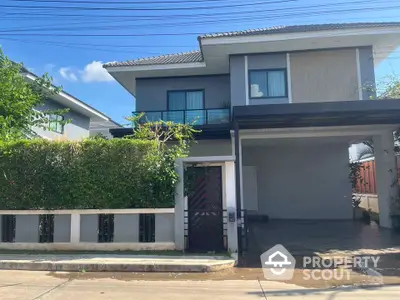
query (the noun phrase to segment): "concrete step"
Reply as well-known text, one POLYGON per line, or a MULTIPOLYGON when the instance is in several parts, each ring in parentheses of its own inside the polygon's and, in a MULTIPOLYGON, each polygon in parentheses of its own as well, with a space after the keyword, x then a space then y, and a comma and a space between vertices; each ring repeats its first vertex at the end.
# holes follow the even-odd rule
POLYGON ((101 254, 86 254, 82 255, 78 254, 73 255, 27 254, 0 254, 0 269, 5 270, 21 270, 44 271, 86 272, 215 272, 231 268, 235 266, 235 260, 229 257, 195 256, 164 256, 101 254))

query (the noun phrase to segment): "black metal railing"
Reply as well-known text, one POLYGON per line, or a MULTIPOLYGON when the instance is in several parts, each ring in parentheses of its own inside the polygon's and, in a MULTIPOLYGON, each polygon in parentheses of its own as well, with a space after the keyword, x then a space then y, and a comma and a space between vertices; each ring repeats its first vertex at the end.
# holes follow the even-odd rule
POLYGON ((39 242, 42 243, 53 243, 54 239, 54 215, 52 214, 44 214, 39 216, 39 242))
POLYGON ((16 220, 16 216, 14 215, 2 215, 2 221, 1 219, 2 225, 1 230, 2 230, 1 234, 1 238, 2 242, 11 243, 15 242, 15 236, 16 220))
POLYGON ((139 242, 146 242, 150 243, 151 242, 155 242, 155 214, 140 214, 139 217, 139 242))
POLYGON ((153 111, 136 112, 132 113, 136 116, 142 113, 144 113, 139 122, 142 123, 160 121, 160 120, 168 122, 169 121, 182 124, 203 125, 209 125, 228 124, 231 118, 230 113, 231 110, 228 108, 221 108, 219 109, 206 109, 184 110, 153 111))
POLYGON ((113 242, 114 238, 114 214, 99 214, 98 217, 98 242, 101 243, 106 243, 113 242))

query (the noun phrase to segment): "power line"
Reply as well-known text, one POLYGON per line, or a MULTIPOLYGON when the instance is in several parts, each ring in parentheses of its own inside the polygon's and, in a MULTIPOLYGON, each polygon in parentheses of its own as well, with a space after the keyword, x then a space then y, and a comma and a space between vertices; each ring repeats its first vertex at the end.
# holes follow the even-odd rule
POLYGON ((90 7, 68 6, 31 6, 9 5, 0 5, 0 7, 6 8, 27 9, 46 9, 69 10, 76 10, 99 11, 103 10, 110 11, 165 11, 188 10, 206 10, 224 8, 230 8, 251 6, 251 7, 255 6, 271 4, 293 2, 298 0, 275 0, 273 1, 264 1, 260 2, 239 4, 229 5, 211 6, 175 7, 174 8, 168 7, 151 7, 153 8, 145 7, 132 8, 130 7, 90 7))
MULTIPOLYGON (((258 15, 253 17, 230 18, 226 19, 210 20, 206 20, 194 22, 187 23, 178 22, 166 23, 146 24, 142 24, 147 27, 154 26, 159 26, 194 25, 198 25, 214 23, 230 22, 234 21, 255 20, 269 20, 277 18, 281 18, 287 16, 302 16, 307 15, 309 16, 317 14, 326 14, 341 13, 349 9, 341 10, 318 11, 318 12, 313 11, 309 12, 297 12, 284 15, 280 14, 270 15, 264 16, 264 14, 260 15, 260 12, 255 11, 247 12, 250 14, 255 13, 258 15), (259 18, 255 17, 259 16, 259 18)), ((41 27, 40 26, 34 27, 30 26, 29 28, 22 27, 16 28, 8 28, 2 31, 7 33, 11 32, 38 31, 73 30, 100 29, 110 30, 108 29, 117 28, 120 32, 121 26, 91 27, 93 28, 85 27, 75 27, 53 28, 57 25, 47 24, 41 27)), ((391 7, 374 7, 372 8, 358 8, 357 11, 370 10, 382 10, 391 9, 391 7)), ((131 22, 135 23, 145 20, 122 20, 118 19, 120 20, 109 21, 117 23, 123 22, 131 22)), ((268 10, 264 10, 263 12, 270 12, 279 11, 282 9, 272 9, 268 10)), ((327 5, 309 6, 313 8, 320 7, 326 7, 330 6, 329 4, 327 5)), ((74 24, 91 24, 94 22, 79 22, 77 23, 71 23, 74 24)), ((356 1, 353 3, 368 3, 371 1, 367 1, 356 1)), ((335 7, 339 5, 348 4, 343 2, 334 4, 335 7)), ((304 9, 309 7, 300 7, 297 9, 304 9)), ((125 24, 124 28, 130 27, 126 24, 125 24)), ((107 22, 101 22, 104 23, 109 23, 107 22)))
MULTIPOLYGON (((61 44, 65 45, 78 46, 100 47, 109 47, 115 49, 113 50, 120 48, 189 48, 193 49, 198 47, 199 46, 195 44, 193 45, 158 45, 160 44, 154 45, 142 45, 144 44, 139 45, 135 44, 133 45, 129 45, 123 44, 125 45, 107 44, 102 44, 82 43, 64 42, 61 44)), ((8 38, 0 37, 0 39, 25 42, 34 42, 48 44, 50 45, 54 43, 61 43, 59 42, 55 41, 43 40, 23 40, 14 38, 6 37, 8 38)))
MULTIPOLYGON (((75 34, 57 33, 56 36, 69 36, 73 37, 90 36, 126 37, 153 36, 173 36, 196 35, 200 35, 204 32, 182 32, 184 33, 175 32, 173 33, 145 33, 123 34, 118 33, 112 34, 75 34)), ((253 17, 249 17, 234 19, 229 19, 225 21, 238 21, 251 20, 256 21, 257 19, 266 20, 270 20, 278 18, 281 19, 285 17, 322 15, 326 14, 341 13, 349 10, 345 10, 329 10, 325 11, 296 13, 282 14, 277 14, 273 16, 263 17, 257 18, 253 17)), ((24 36, 28 35, 33 36, 54 36, 56 33, 37 33, 29 29, 24 30, 20 30, 21 33, 9 33, 13 31, 7 30, 3 31, 3 35, 8 36, 24 36), (31 32, 29 33, 24 33, 25 32, 31 32)), ((358 9, 356 10, 362 12, 370 10, 376 11, 379 10, 391 10, 395 8, 400 8, 400 6, 388 6, 384 7, 373 7, 358 9)), ((169 25, 173 26, 186 25, 193 25, 197 22, 192 22, 190 23, 170 23, 169 25)), ((211 21, 202 21, 198 24, 215 23, 221 23, 221 20, 215 21, 209 20, 211 21)), ((164 26, 167 24, 147 24, 147 26, 164 26)), ((53 28, 47 28, 43 31, 53 31, 53 28)), ((72 30, 79 30, 79 28, 66 28, 72 30)), ((118 32, 121 32, 119 25, 118 32)), ((146 27, 146 24, 142 25, 146 27)), ((226 25, 225 23, 220 25, 226 25)))
MULTIPOLYGON (((35 12, 35 16, 41 16, 74 17, 82 17, 86 18, 89 17, 112 18, 130 17, 136 19, 152 20, 153 19, 169 19, 172 17, 181 17, 192 18, 207 17, 229 15, 239 15, 255 13, 260 13, 260 11, 255 11, 254 9, 249 11, 216 12, 211 13, 181 14, 155 15, 142 15, 133 16, 109 15, 87 14, 82 15, 74 14, 43 13, 39 13, 35 12)), ((338 5, 361 4, 374 3, 376 0, 362 0, 358 1, 353 1, 351 4, 347 1, 328 4, 323 4, 307 6, 299 6, 291 7, 290 11, 304 10, 317 8, 330 7, 337 7, 338 5)), ((289 9, 287 7, 285 8, 263 9, 262 13, 263 12, 267 12, 286 11, 289 9)), ((31 16, 33 13, 25 12, 16 12, 12 13, 8 12, 5 12, 4 15, 27 15, 31 16)), ((396 0, 392 1, 389 0, 384 3, 382 1, 381 4, 390 3, 399 3, 396 0)))
POLYGON ((117 5, 124 4, 122 5, 131 4, 171 4, 175 3, 184 4, 203 2, 230 2, 233 0, 196 0, 186 1, 178 0, 172 1, 174 0, 158 1, 127 1, 123 2, 117 1, 110 2, 88 1, 80 1, 60 0, 12 0, 10 1, 17 2, 23 2, 46 3, 56 3, 79 4, 100 4, 100 3, 104 5, 117 5))
MULTIPOLYGON (((67 48, 72 48, 86 50, 93 51, 93 50, 106 52, 110 52, 115 53, 115 49, 111 49, 91 47, 78 46, 64 45, 63 43, 53 42, 52 43, 48 43, 48 44, 53 46, 67 48)), ((142 54, 149 55, 162 55, 162 52, 139 52, 141 53, 130 51, 118 50, 118 52, 126 53, 144 55, 142 54)), ((0 38, 3 40, 15 41, 24 43, 33 44, 47 44, 47 43, 43 42, 38 43, 35 41, 30 41, 11 38, 0 38)))

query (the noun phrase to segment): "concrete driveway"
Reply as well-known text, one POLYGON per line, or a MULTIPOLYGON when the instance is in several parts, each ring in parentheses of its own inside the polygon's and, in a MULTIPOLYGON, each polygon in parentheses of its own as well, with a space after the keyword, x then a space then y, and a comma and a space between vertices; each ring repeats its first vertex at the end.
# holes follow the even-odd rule
POLYGON ((306 288, 291 284, 275 282, 253 280, 192 280, 174 279, 174 275, 169 273, 159 274, 158 280, 146 279, 147 274, 143 274, 143 280, 134 279, 126 274, 120 275, 109 273, 96 274, 56 273, 25 271, 0 271, 0 299, 27 299, 31 300, 38 299, 66 300, 77 299, 93 300, 104 299, 159 299, 184 300, 212 298, 216 300, 223 299, 231 300, 264 299, 278 299, 282 300, 291 299, 334 300, 347 299, 397 299, 400 292, 400 286, 372 287, 367 289, 355 288, 336 288, 324 289, 306 288))

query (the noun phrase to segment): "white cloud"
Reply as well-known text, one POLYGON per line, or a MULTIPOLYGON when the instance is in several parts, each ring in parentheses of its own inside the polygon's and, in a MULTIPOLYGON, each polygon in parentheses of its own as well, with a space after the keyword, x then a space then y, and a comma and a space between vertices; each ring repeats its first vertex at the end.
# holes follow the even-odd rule
POLYGON ((73 82, 82 81, 87 83, 96 82, 110 82, 114 80, 110 74, 102 67, 103 62, 99 61, 93 61, 85 66, 82 70, 72 67, 63 67, 59 69, 60 75, 65 79, 73 82))
POLYGON ((78 77, 77 76, 70 67, 63 67, 61 68, 60 68, 59 72, 62 77, 67 80, 75 82, 76 81, 78 81, 78 77))
POLYGON ((84 82, 108 82, 113 81, 113 79, 109 73, 102 67, 103 63, 104 62, 98 61, 93 61, 93 62, 86 65, 84 69, 85 70, 80 71, 81 77, 84 82))

